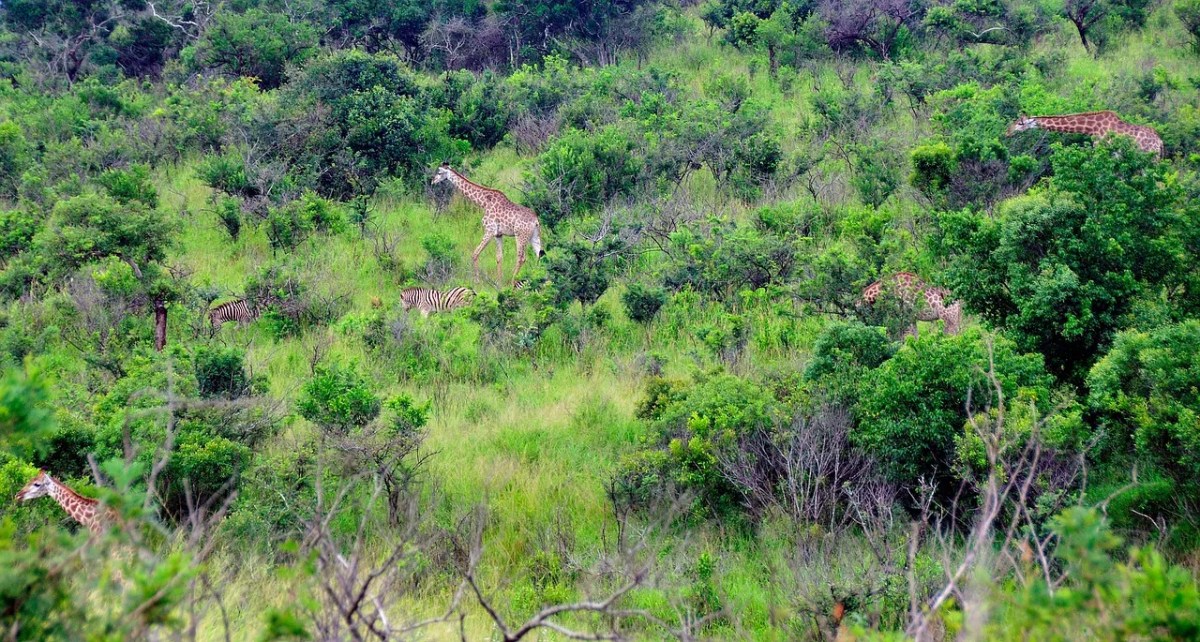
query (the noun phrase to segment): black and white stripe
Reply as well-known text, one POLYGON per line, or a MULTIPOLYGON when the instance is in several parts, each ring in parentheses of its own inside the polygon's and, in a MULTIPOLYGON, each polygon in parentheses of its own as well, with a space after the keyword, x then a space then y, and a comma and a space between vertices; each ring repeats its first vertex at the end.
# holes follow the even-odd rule
POLYGON ((409 288, 402 291, 401 300, 405 310, 416 308, 426 315, 432 312, 440 312, 452 310, 467 305, 475 294, 472 290, 462 287, 458 287, 445 292, 426 288, 409 288))
POLYGON ((252 307, 245 299, 239 299, 216 306, 209 311, 209 316, 212 326, 218 329, 226 322, 235 321, 241 324, 249 323, 258 317, 257 309, 252 307))

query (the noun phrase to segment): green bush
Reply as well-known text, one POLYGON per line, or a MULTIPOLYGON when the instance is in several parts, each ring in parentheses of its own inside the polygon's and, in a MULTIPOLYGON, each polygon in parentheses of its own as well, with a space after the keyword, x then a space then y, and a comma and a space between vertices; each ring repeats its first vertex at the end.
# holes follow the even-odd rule
POLYGON ((993 364, 1007 403, 1019 399, 1032 400, 1043 412, 1050 409, 1052 378, 1045 372, 1041 355, 1020 353, 1012 342, 1002 337, 989 341, 977 331, 969 330, 958 337, 933 333, 905 343, 891 358, 866 373, 858 389, 860 399, 853 409, 857 424, 851 435, 852 442, 877 458, 890 478, 908 488, 915 488, 921 478, 943 484, 942 491, 955 478, 956 460, 955 445, 968 417, 966 405, 970 394, 971 412, 978 412, 999 403, 986 376, 989 363, 993 364))
POLYGON ((653 319, 666 301, 666 291, 660 288, 651 288, 638 283, 631 283, 621 297, 628 317, 632 320, 639 323, 647 323, 653 319))
POLYGON ((220 396, 230 399, 234 399, 247 393, 249 389, 249 379, 244 368, 244 353, 236 348, 219 349, 201 346, 197 351, 194 358, 198 390, 202 397, 215 397, 220 396))
POLYGON ((1053 155, 1054 179, 1046 189, 1005 202, 997 215, 960 213, 944 214, 939 221, 941 234, 932 241, 936 253, 951 259, 946 284, 965 301, 966 306, 1007 331, 1021 349, 1042 352, 1052 372, 1078 383, 1125 323, 1137 299, 1156 296, 1157 288, 1184 278, 1190 267, 1181 261, 1186 222, 1197 215, 1196 206, 1167 175, 1170 167, 1135 149, 1128 139, 1122 137, 1095 147, 1061 147, 1053 155))
POLYGON ((268 215, 266 233, 273 251, 283 251, 292 250, 305 241, 313 230, 314 226, 302 202, 298 201, 293 201, 283 206, 271 208, 268 215))
POLYGON ((576 299, 586 306, 593 303, 606 292, 610 284, 615 261, 613 255, 619 248, 618 241, 610 235, 597 244, 571 239, 555 243, 543 260, 551 282, 556 304, 564 307, 576 299))
POLYGON ((1110 437, 1110 456, 1118 457, 1131 446, 1137 454, 1163 469, 1192 493, 1200 492, 1200 400, 1200 321, 1191 320, 1146 332, 1132 330, 1118 334, 1111 349, 1091 370, 1087 378, 1088 404, 1099 420, 1099 425, 1110 437), (1126 435, 1132 438, 1131 444, 1126 441, 1126 435))
POLYGON ((216 207, 217 216, 222 225, 230 236, 231 239, 236 242, 239 237, 242 225, 241 211, 241 207, 237 199, 230 197, 225 197, 218 200, 216 207))
POLYGON ((16 195, 21 176, 30 163, 28 144, 20 126, 11 121, 0 122, 0 194, 10 198, 16 195))
POLYGON ((913 170, 909 180, 913 187, 936 203, 943 198, 957 170, 957 161, 953 151, 944 141, 915 147, 910 154, 913 170))
POLYGON ((878 367, 894 355, 896 348, 878 328, 869 327, 858 322, 837 322, 825 327, 814 343, 812 358, 803 374, 807 380, 817 382, 826 389, 833 400, 854 401, 857 397, 858 387, 863 383, 866 372, 878 367))
POLYGON ((303 64, 316 50, 318 34, 313 25, 301 20, 290 20, 285 14, 253 8, 243 13, 228 11, 216 12, 212 22, 195 44, 193 61, 198 67, 215 69, 232 78, 247 77, 257 78, 263 89, 272 89, 284 84, 286 64, 303 64))
POLYGON ((1190 37, 1193 49, 1200 54, 1200 0, 1176 0, 1173 7, 1175 14, 1180 20, 1190 37))
POLYGON ((649 448, 636 454, 626 462, 622 475, 622 486, 635 502, 650 502, 655 497, 670 490, 695 493, 697 506, 709 515, 731 515, 742 507, 745 495, 721 470, 719 457, 732 452, 746 439, 757 434, 770 434, 785 418, 784 410, 764 389, 753 383, 728 375, 719 375, 686 390, 669 392, 660 383, 654 383, 648 393, 654 395, 655 400, 642 403, 641 415, 658 417, 651 424, 652 441, 648 443, 649 448))
POLYGON ((378 416, 381 408, 381 401, 372 390, 368 382, 350 368, 340 366, 318 367, 314 377, 303 385, 296 407, 299 414, 324 430, 336 433, 345 433, 354 428, 364 426, 378 416))
POLYGON ((153 209, 159 206, 159 197, 156 189, 150 181, 150 168, 145 165, 135 165, 128 169, 110 169, 100 174, 96 179, 96 183, 100 185, 115 199, 120 203, 127 204, 133 202, 139 202, 149 208, 153 209))

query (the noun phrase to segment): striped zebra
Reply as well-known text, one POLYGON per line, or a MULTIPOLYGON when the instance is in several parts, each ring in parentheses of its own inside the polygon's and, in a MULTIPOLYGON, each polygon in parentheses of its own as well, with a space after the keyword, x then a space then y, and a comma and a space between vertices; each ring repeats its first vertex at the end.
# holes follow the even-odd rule
POLYGON ((239 299, 216 306, 209 311, 210 322, 214 328, 219 329, 226 322, 235 321, 240 324, 248 323, 259 317, 257 308, 252 306, 244 299, 239 299))
POLYGON ((403 306, 406 311, 416 308, 426 317, 431 312, 440 312, 452 310, 467 305, 476 294, 471 290, 463 287, 458 287, 445 292, 426 288, 409 288, 402 291, 401 298, 403 306))

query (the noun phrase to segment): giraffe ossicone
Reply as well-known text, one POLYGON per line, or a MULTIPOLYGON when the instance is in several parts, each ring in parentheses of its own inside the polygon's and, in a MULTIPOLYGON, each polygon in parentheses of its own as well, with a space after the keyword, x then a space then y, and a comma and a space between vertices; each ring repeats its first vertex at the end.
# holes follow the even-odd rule
POLYGON ((436 171, 431 184, 448 181, 461 192, 463 196, 483 209, 482 223, 484 230, 483 238, 472 254, 472 263, 477 277, 479 273, 478 258, 488 243, 494 241, 496 245, 497 281, 503 281, 502 265, 503 237, 514 236, 518 255, 513 277, 514 283, 526 259, 526 246, 531 246, 539 258, 545 255, 540 234, 540 222, 536 214, 530 209, 515 203, 499 190, 486 187, 472 182, 451 168, 448 162, 443 162, 436 171))
POLYGON ((1071 114, 1036 116, 1021 115, 1006 131, 1009 136, 1019 132, 1038 129, 1068 133, 1086 134, 1098 138, 1102 138, 1114 135, 1123 135, 1131 138, 1142 151, 1153 153, 1161 158, 1163 151, 1163 144, 1160 136, 1152 127, 1130 123, 1120 119, 1116 113, 1111 111, 1099 111, 1071 114))

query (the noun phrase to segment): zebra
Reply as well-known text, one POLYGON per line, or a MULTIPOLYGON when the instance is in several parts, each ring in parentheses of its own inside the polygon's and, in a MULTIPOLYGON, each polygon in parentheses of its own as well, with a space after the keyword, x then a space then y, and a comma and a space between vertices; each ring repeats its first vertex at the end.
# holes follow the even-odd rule
POLYGON ((237 299, 214 307, 208 313, 211 324, 216 329, 220 329, 225 322, 235 321, 242 324, 251 322, 259 316, 258 307, 253 307, 244 299, 237 299))
POLYGON ((401 298, 403 306, 406 311, 416 308, 420 310, 423 316, 427 316, 431 312, 440 312, 452 310, 467 305, 475 294, 472 290, 462 287, 458 287, 445 292, 426 288, 408 288, 402 291, 401 298))

